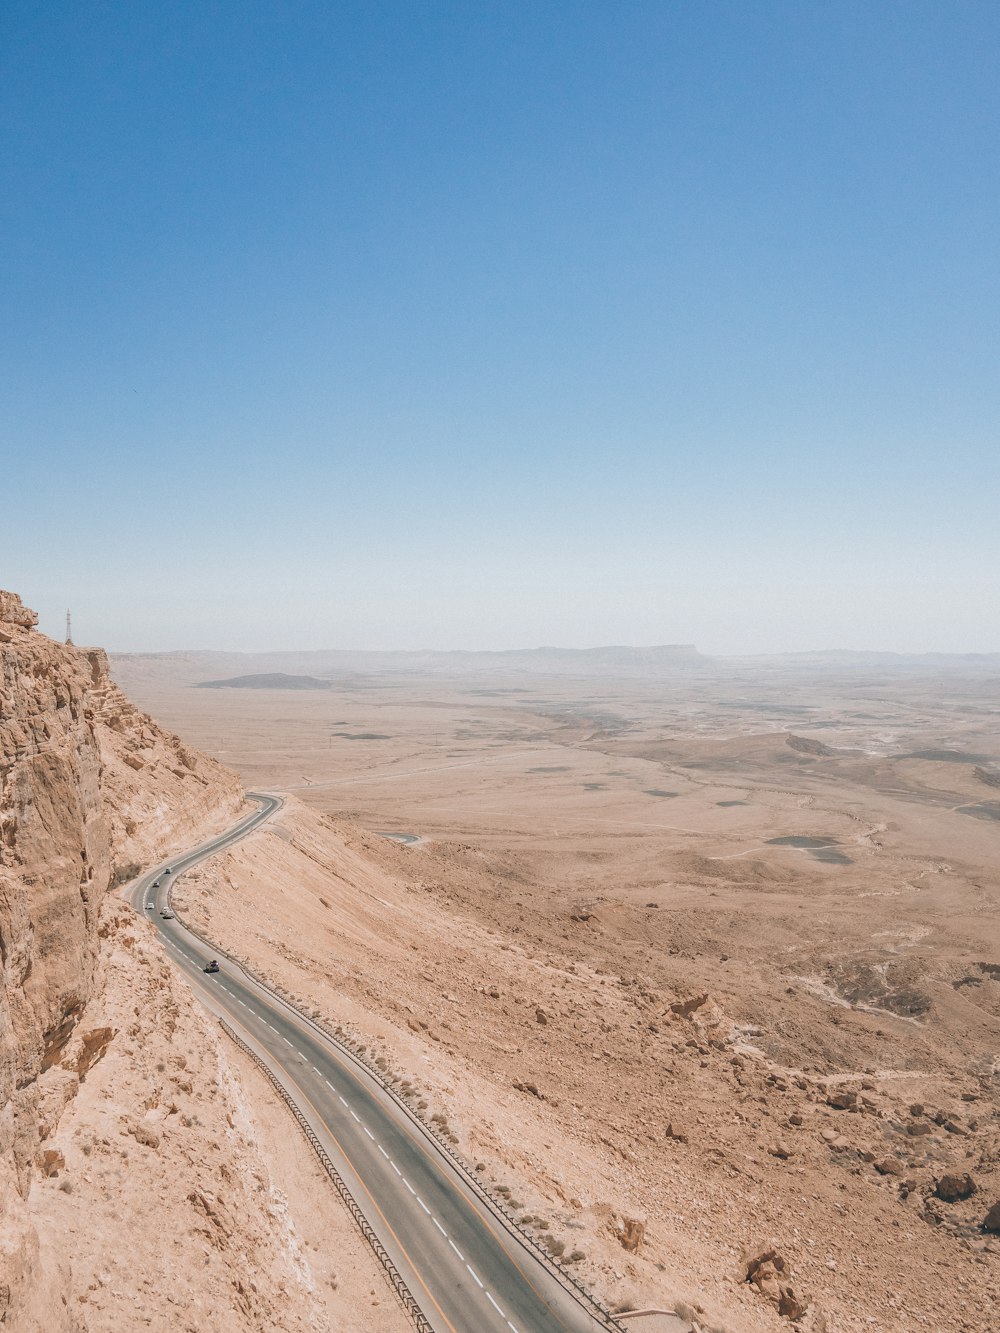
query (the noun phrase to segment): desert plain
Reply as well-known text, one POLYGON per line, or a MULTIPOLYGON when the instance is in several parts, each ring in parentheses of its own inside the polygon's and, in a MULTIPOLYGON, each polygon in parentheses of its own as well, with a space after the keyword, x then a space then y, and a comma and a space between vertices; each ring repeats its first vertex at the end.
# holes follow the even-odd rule
POLYGON ((892 660, 840 654, 735 661, 693 657, 670 666, 584 669, 490 659, 331 668, 310 654, 263 659, 183 653, 113 656, 112 674, 141 709, 239 774, 247 788, 285 795, 283 811, 265 830, 184 880, 177 905, 216 941, 361 1044, 538 1236, 615 1309, 668 1308, 702 1329, 927 1330, 985 1333, 1000 1326, 1000 1216, 983 1228, 1000 1195, 1000 663, 995 659, 892 660), (244 676, 251 684, 202 689, 205 682, 244 676))

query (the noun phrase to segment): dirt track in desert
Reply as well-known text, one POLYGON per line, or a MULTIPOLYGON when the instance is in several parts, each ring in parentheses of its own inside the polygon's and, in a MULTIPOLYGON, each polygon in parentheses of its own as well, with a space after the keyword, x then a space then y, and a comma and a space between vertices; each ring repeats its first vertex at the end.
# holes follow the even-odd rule
POLYGON ((248 787, 292 793, 278 826, 186 884, 187 907, 227 945, 374 1049, 428 1114, 440 1116, 487 1181, 516 1200, 532 1228, 575 1259, 583 1276, 614 1303, 678 1306, 705 1327, 745 1330, 788 1327, 779 1305, 805 1329, 995 1329, 1000 1286, 1000 1243, 981 1224, 999 1198, 997 1049, 1000 1032, 1000 681, 975 665, 951 672, 778 662, 711 667, 659 681, 555 677, 356 675, 325 690, 196 689, 197 665, 169 658, 118 658, 114 672, 141 708, 238 771, 248 787), (749 1259, 778 1253, 747 1282, 749 1259), (417 834, 406 846, 375 834, 417 834))

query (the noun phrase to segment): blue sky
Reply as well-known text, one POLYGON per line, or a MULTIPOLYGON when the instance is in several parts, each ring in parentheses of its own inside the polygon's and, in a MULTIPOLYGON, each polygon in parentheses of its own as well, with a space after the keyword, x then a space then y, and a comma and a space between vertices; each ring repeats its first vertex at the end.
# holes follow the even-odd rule
POLYGON ((76 5, 8 0, 0 16, 0 395, 0 584, 20 592, 56 634, 69 604, 81 638, 114 648, 484 647, 692 641, 711 653, 824 647, 1000 651, 1000 372, 999 10, 994 3, 835 2, 453 3, 216 2, 76 5))

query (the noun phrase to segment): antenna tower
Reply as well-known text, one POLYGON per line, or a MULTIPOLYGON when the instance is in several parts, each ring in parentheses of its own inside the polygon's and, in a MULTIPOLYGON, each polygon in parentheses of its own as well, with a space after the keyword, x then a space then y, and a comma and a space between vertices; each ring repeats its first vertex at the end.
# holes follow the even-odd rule
POLYGON ((65 643, 69 646, 73 646, 73 642, 71 628, 71 618, 70 611, 67 609, 66 618, 66 634, 65 643))

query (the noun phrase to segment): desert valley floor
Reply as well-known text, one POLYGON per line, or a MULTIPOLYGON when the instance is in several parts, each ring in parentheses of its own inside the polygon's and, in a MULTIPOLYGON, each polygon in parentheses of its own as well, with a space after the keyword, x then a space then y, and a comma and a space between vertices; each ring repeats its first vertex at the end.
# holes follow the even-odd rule
POLYGON ((185 880, 180 905, 222 944, 366 1045, 481 1173, 612 1304, 674 1307, 706 1329, 870 1329, 986 1332, 1000 1325, 1000 1239, 982 1225, 1000 1195, 1000 678, 981 663, 935 668, 832 659, 702 665, 656 680, 483 671, 350 673, 315 689, 196 688, 216 673, 200 654, 114 657, 113 674, 140 707, 259 789, 289 797, 274 826, 185 880))

